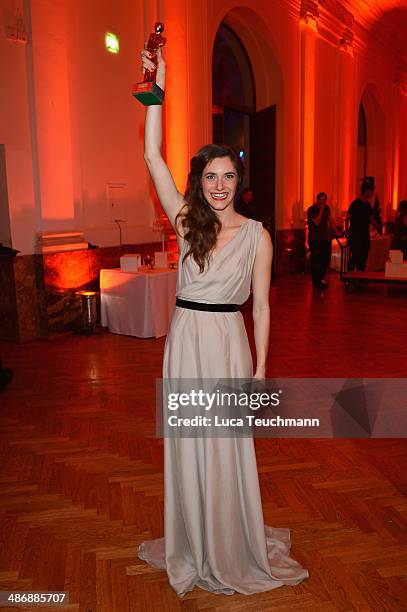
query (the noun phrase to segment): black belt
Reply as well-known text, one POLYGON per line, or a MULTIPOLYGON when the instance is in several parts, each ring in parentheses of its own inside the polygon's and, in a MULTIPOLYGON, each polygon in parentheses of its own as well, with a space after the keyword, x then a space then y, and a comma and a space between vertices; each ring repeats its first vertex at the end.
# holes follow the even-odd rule
POLYGON ((235 304, 211 304, 191 301, 176 297, 176 306, 188 309, 203 311, 216 312, 235 312, 239 310, 239 306, 235 304))

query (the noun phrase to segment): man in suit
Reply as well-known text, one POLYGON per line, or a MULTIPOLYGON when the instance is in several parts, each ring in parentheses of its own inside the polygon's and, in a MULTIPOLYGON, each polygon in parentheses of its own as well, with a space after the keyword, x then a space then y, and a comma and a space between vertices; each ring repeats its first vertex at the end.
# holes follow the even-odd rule
POLYGON ((370 226, 371 224, 378 229, 377 224, 373 217, 373 213, 370 201, 374 194, 374 181, 373 177, 365 177, 361 186, 361 196, 351 202, 348 211, 346 221, 346 228, 349 234, 348 240, 350 247, 350 253, 349 270, 353 270, 364 271, 366 267, 370 245, 370 226))
POLYGON ((248 218, 256 219, 253 202, 253 191, 249 186, 243 190, 241 194, 238 198, 235 205, 235 210, 240 214, 248 218))
POLYGON ((316 203, 309 207, 307 211, 308 229, 308 244, 310 249, 312 282, 314 289, 326 289, 329 285, 323 280, 329 266, 331 255, 332 237, 336 235, 336 228, 327 201, 328 197, 324 191, 317 194, 316 203))

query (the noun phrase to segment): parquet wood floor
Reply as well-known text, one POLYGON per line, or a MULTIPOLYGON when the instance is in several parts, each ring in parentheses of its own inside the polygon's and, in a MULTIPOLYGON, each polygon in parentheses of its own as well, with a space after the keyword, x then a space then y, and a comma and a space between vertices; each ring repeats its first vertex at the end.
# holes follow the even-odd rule
MULTIPOLYGON (((163 468, 162 441, 155 438, 155 377, 160 376, 164 340, 143 340, 103 333, 89 337, 69 336, 21 345, 0 343, 3 361, 14 370, 14 382, 0 396, 0 548, 0 590, 69 590, 70 606, 41 609, 86 612, 230 611, 261 612, 401 611, 407 609, 407 500, 406 444, 404 440, 304 440, 298 439, 256 440, 256 447, 265 519, 268 524, 292 528, 293 556, 310 570, 310 579, 295 587, 284 587, 257 596, 216 596, 196 588, 181 601, 170 588, 165 573, 152 569, 136 557, 137 546, 143 539, 162 536, 163 512, 163 468)), ((372 286, 357 294, 347 295, 334 276, 328 292, 312 292, 309 279, 299 276, 282 279, 272 294, 272 322, 269 373, 274 376, 357 377, 405 377, 407 373, 406 344, 407 292, 372 286)), ((247 317, 249 336, 253 326, 247 317)))

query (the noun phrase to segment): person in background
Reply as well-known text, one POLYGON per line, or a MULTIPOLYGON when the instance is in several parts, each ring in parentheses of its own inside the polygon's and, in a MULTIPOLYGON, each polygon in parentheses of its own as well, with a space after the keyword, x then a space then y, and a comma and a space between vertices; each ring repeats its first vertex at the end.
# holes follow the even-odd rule
POLYGON ((323 279, 328 269, 331 257, 332 237, 336 235, 336 227, 327 202, 328 198, 326 192, 319 192, 315 203, 307 209, 308 233, 308 244, 310 249, 312 282, 315 289, 325 289, 329 286, 323 279))
POLYGON ((381 215, 381 211, 380 202, 377 194, 376 193, 372 210, 372 218, 375 222, 376 224, 375 228, 379 236, 383 235, 383 226, 384 226, 381 215))
POLYGON ((391 250, 401 250, 403 253, 403 259, 407 261, 407 201, 405 200, 400 202, 399 208, 397 212, 395 228, 391 243, 391 250))
POLYGON ((246 187, 242 192, 240 196, 237 200, 235 204, 235 211, 244 216, 253 219, 257 219, 254 211, 253 200, 253 191, 250 187, 246 187))
POLYGON ((370 227, 371 223, 377 230, 377 224, 372 215, 372 209, 370 201, 374 193, 374 185, 372 177, 367 177, 362 181, 361 190, 361 196, 350 203, 346 219, 346 229, 348 232, 348 242, 350 246, 350 253, 349 270, 354 270, 355 268, 359 271, 364 271, 366 267, 368 255, 370 248, 370 227))
POLYGON ((407 200, 401 200, 398 207, 395 218, 396 225, 400 217, 407 213, 407 200))

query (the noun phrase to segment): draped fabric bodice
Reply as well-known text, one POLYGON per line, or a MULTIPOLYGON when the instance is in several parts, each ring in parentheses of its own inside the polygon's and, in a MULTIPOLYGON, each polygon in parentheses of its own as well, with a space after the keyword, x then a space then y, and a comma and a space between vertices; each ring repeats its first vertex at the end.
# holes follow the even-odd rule
POLYGON ((205 265, 205 270, 201 273, 198 265, 190 254, 183 262, 184 255, 188 250, 189 246, 185 239, 180 251, 177 286, 177 297, 193 301, 211 303, 220 303, 243 304, 248 298, 250 293, 251 279, 253 267, 257 246, 262 230, 262 223, 248 218, 241 226, 234 236, 215 256, 210 258, 209 265, 205 265))

